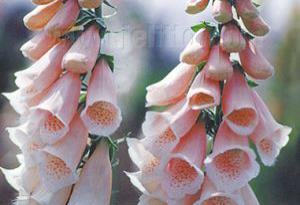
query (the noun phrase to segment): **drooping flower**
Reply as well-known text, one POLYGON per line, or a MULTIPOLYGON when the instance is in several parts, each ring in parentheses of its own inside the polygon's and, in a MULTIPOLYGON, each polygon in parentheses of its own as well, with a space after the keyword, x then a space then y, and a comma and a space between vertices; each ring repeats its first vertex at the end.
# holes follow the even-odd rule
POLYGON ((34 30, 39 30, 45 27, 47 24, 53 17, 59 11, 63 4, 61 0, 56 0, 54 1, 49 3, 49 4, 37 6, 36 8, 25 16, 23 20, 26 27, 31 30, 36 31, 34 30))
POLYGON ((45 28, 45 31, 50 35, 56 37, 60 37, 70 30, 76 22, 80 9, 78 2, 78 0, 68 0, 63 6, 56 14, 48 23, 45 28))
POLYGON ((176 146, 182 136, 183 137, 192 128, 196 121, 199 115, 200 111, 198 110, 191 110, 185 98, 179 102, 163 112, 156 112, 150 111, 146 113, 146 119, 142 126, 143 133, 145 137, 142 141, 146 148, 152 152, 156 156, 163 156, 166 152, 170 152, 176 146))
POLYGON ((49 36, 46 32, 42 31, 37 34, 31 39, 23 45, 20 49, 25 57, 29 58, 31 60, 35 61, 39 59, 48 51, 57 43, 58 43, 58 39, 54 37, 49 36))
POLYGON ((208 30, 206 29, 200 29, 194 36, 190 41, 188 45, 185 48, 180 55, 180 61, 184 63, 193 65, 197 65, 204 61, 208 59, 210 48, 210 34, 208 30))
POLYGON ((187 96, 189 106, 193 109, 198 109, 200 110, 216 106, 220 104, 220 100, 221 96, 220 91, 220 87, 219 82, 211 79, 206 76, 205 70, 198 74, 194 80, 188 93, 187 96))
POLYGON ((86 162, 80 175, 79 181, 75 184, 74 189, 69 202, 68 205, 84 205, 88 204, 93 205, 110 205, 110 200, 112 188, 112 170, 109 155, 109 151, 108 146, 104 140, 102 140, 95 150, 90 159, 86 162))
POLYGON ((263 55, 261 51, 256 47, 253 41, 249 40, 248 39, 247 44, 245 49, 239 53, 240 58, 243 68, 247 74, 256 79, 266 79, 273 75, 274 71, 274 68, 263 55))
POLYGON ((75 73, 85 73, 92 70, 95 65, 100 47, 100 39, 99 30, 97 26, 95 25, 91 25, 88 29, 81 34, 81 35, 72 46, 68 52, 65 55, 62 62, 62 67, 66 69, 75 73))
POLYGON ((237 0, 236 2, 235 0, 235 5, 238 15, 245 19, 252 19, 258 17, 259 13, 258 9, 256 7, 251 0, 237 0))
POLYGON ((219 22, 224 24, 232 20, 233 18, 232 7, 228 0, 215 0, 213 3, 212 10, 212 14, 214 19, 219 22))
POLYGON ((147 106, 160 105, 168 105, 176 102, 183 98, 185 93, 189 87, 194 75, 196 71, 196 66, 194 65, 190 65, 183 63, 181 63, 171 71, 165 78, 158 82, 147 87, 147 94, 146 96, 147 106))
POLYGON ((259 172, 259 166, 255 159, 256 159, 255 153, 249 148, 248 138, 246 136, 242 136, 238 135, 231 131, 227 124, 223 122, 220 127, 217 134, 214 144, 213 148, 213 152, 206 158, 205 162, 207 174, 209 178, 215 185, 220 191, 230 192, 229 193, 241 188, 246 185, 249 181, 257 176, 259 172))
POLYGON ((254 130, 258 123, 258 115, 253 98, 251 94, 251 91, 242 73, 238 69, 234 69, 234 73, 231 79, 225 84, 222 99, 222 109, 224 116, 224 120, 231 129, 236 133, 242 135, 247 135, 251 134, 254 130))
POLYGON ((264 36, 270 31, 270 27, 268 25, 263 19, 261 16, 258 16, 258 17, 251 19, 242 18, 243 21, 245 26, 248 30, 248 31, 257 36, 264 36))
POLYGON ((289 139, 288 135, 290 134, 291 128, 280 124, 276 122, 272 115, 263 101, 255 91, 253 91, 253 97, 255 102, 256 108, 259 114, 259 124, 251 135, 250 137, 254 142, 257 148, 258 153, 262 161, 265 165, 269 166, 273 165, 280 152, 281 148, 282 148, 288 143, 289 139))
POLYGON ((190 14, 196 14, 204 10, 205 10, 205 9, 208 5, 209 4, 209 0, 188 0, 187 2, 185 11, 190 14))
POLYGON ((93 71, 92 76, 89 83, 87 94, 86 106, 84 110, 81 115, 83 121, 88 129, 90 133, 95 134, 101 136, 108 136, 116 131, 116 130, 120 125, 122 118, 120 109, 117 103, 117 91, 113 74, 109 66, 105 60, 101 59, 96 65, 93 71))
POLYGON ((214 80, 220 81, 225 80, 229 80, 231 77, 233 73, 233 68, 231 63, 230 60, 229 54, 222 50, 222 49, 219 44, 212 46, 207 64, 205 65, 204 69, 208 77, 214 80))
POLYGON ((235 24, 231 23, 230 24, 226 24, 222 27, 220 39, 220 45, 223 50, 229 53, 235 52, 239 52, 246 48, 246 42, 241 32, 235 24))
POLYGON ((93 8, 97 8, 102 4, 102 0, 78 0, 79 4, 82 8, 87 8, 91 9, 93 8))

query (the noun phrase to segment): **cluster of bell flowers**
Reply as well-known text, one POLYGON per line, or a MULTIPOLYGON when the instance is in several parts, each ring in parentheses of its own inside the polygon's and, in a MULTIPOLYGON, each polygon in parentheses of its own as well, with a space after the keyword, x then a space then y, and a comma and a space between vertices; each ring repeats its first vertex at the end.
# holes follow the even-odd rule
POLYGON ((22 53, 32 61, 32 65, 26 69, 15 73, 18 90, 11 93, 4 93, 12 106, 20 115, 19 126, 7 129, 11 140, 20 148, 21 154, 17 155, 20 166, 12 170, 1 168, 7 180, 19 193, 15 205, 68 205, 99 204, 108 205, 110 201, 112 181, 112 173, 108 147, 106 142, 102 139, 83 167, 79 166, 87 146, 91 142, 88 138, 89 134, 100 136, 108 136, 115 132, 121 122, 121 112, 117 104, 116 84, 113 73, 106 60, 102 58, 97 60, 101 42, 99 29, 97 24, 92 24, 85 28, 75 42, 61 37, 69 32, 75 24, 81 9, 99 7, 102 1, 74 0, 34 0, 33 3, 37 4, 36 8, 24 17, 24 23, 29 29, 37 32, 32 39, 25 43, 21 48, 22 53), (89 76, 87 91, 82 91, 84 77, 89 76), (80 99, 85 96, 84 102, 80 99))
MULTIPOLYGON (((247 75, 260 80, 269 78, 273 74, 274 69, 248 35, 243 35, 236 21, 232 21, 232 5, 226 0, 214 0, 213 5, 213 16, 221 24, 218 37, 212 40, 213 35, 209 26, 201 28, 195 35, 180 55, 180 63, 162 80, 147 87, 147 106, 165 106, 165 111, 148 111, 142 126, 144 138, 140 140, 136 139, 128 139, 129 155, 140 171, 127 174, 133 185, 139 189, 143 194, 140 198, 139 205, 259 205, 258 200, 248 183, 259 174, 260 167, 256 159, 256 155, 249 145, 252 140, 263 164, 267 166, 273 165, 282 148, 287 144, 291 128, 277 123, 266 105, 257 93, 248 85, 247 75), (200 117, 206 109, 215 112, 215 117, 221 117, 211 150, 207 122, 200 117), (231 62, 230 53, 239 53, 241 65, 236 62, 231 62), (199 72, 199 64, 206 62, 203 68, 199 72)), ((263 34, 268 26, 263 23, 256 8, 250 0, 236 0, 234 5, 245 24, 251 21, 251 26, 247 26, 250 32, 256 35, 263 34)), ((190 0, 187 4, 186 12, 191 13, 197 13, 205 9, 210 0, 190 0)))

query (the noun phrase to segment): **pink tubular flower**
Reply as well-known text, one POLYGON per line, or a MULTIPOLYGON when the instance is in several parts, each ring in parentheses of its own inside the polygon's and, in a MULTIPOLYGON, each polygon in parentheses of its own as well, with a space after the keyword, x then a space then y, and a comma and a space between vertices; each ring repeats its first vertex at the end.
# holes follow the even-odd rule
POLYGON ((31 30, 38 30, 43 28, 53 17, 59 10, 62 6, 63 4, 61 0, 57 0, 45 5, 37 6, 36 8, 25 16, 23 20, 26 27, 31 30))
POLYGON ((258 153, 262 161, 265 165, 270 166, 274 164, 276 159, 279 154, 281 149, 288 143, 289 139, 288 135, 290 134, 291 128, 280 124, 276 122, 272 115, 263 101, 255 91, 253 91, 253 95, 255 102, 256 107, 259 114, 259 123, 258 125, 250 137, 254 142, 257 148, 258 153))
POLYGON ((97 8, 102 4, 102 0, 78 0, 79 4, 82 8, 87 8, 91 9, 93 8, 97 8))
POLYGON ((195 124, 191 130, 183 137, 180 140, 178 144, 169 156, 163 159, 161 165, 163 169, 162 184, 162 188, 167 194, 170 199, 177 200, 183 199, 185 196, 189 195, 196 194, 200 188, 203 180, 203 174, 201 170, 206 154, 206 133, 205 129, 204 124, 195 124))
POLYGON ((94 152, 91 157, 86 163, 83 168, 79 181, 76 183, 68 205, 83 205, 87 204, 94 205, 109 205, 110 201, 112 186, 112 171, 111 164, 109 156, 109 151, 108 146, 104 140, 102 140, 94 152))
POLYGON ((42 5, 47 4, 56 0, 31 0, 32 2, 33 3, 38 5, 42 5))
POLYGON ((265 36, 270 30, 269 26, 268 25, 262 18, 263 17, 258 16, 258 17, 251 19, 242 18, 243 21, 245 26, 248 30, 248 31, 257 36, 265 36))
POLYGON ((220 87, 219 82, 211 79, 207 77, 205 71, 201 71, 196 77, 193 82, 189 91, 187 95, 188 103, 191 108, 196 110, 200 110, 208 108, 219 105, 221 96, 220 91, 220 87))
POLYGON ((236 193, 226 193, 218 190, 208 177, 205 177, 204 182, 202 186, 202 190, 201 197, 194 205, 244 205, 243 200, 241 196, 235 192, 236 193))
POLYGON ((28 98, 33 97, 42 92, 46 89, 57 80, 60 75, 62 71, 61 65, 61 61, 64 55, 70 47, 70 42, 64 40, 59 43, 51 49, 41 58, 32 65, 29 68, 15 73, 16 78, 15 82, 20 89, 23 100, 28 98))
POLYGON ((190 65, 183 63, 181 63, 171 71, 165 78, 158 82, 147 87, 147 94, 146 96, 147 106, 160 105, 168 105, 176 102, 183 98, 193 78, 196 71, 196 66, 194 65, 190 65))
POLYGON ((252 95, 251 96, 251 91, 243 75, 239 70, 235 69, 232 78, 225 84, 222 99, 222 109, 224 116, 224 120, 231 129, 236 133, 242 135, 247 135, 251 134, 254 130, 258 123, 258 115, 252 95))
POLYGON ((231 23, 232 24, 225 24, 222 28, 220 40, 220 45, 223 50, 229 53, 235 52, 239 52, 246 48, 246 42, 241 32, 236 25, 231 23))
POLYGON ((81 116, 84 122, 90 133, 102 136, 107 136, 115 132, 120 125, 122 118, 120 109, 117 104, 117 91, 115 83, 113 74, 109 66, 105 60, 101 59, 96 65, 92 74, 89 84, 88 88, 87 95, 86 107, 82 113, 81 116))
POLYGON ((185 98, 170 108, 166 111, 161 113, 155 112, 150 111, 146 113, 146 119, 142 126, 143 133, 146 137, 142 141, 146 148, 150 151, 156 156, 163 156, 166 152, 170 152, 176 145, 179 141, 181 137, 188 133, 195 123, 199 115, 200 110, 192 110, 188 105, 188 104, 185 98))
POLYGON ((49 34, 50 35, 56 37, 60 37, 66 33, 74 25, 79 14, 80 8, 78 2, 78 0, 68 0, 64 5, 49 22, 46 26, 45 29, 49 34))
POLYGON ((228 0, 215 0, 213 3, 212 12, 213 18, 217 21, 224 24, 232 20, 233 18, 232 7, 228 0))
POLYGON ((266 79, 273 75, 274 71, 274 68, 263 55, 260 50, 256 47, 253 41, 247 40, 247 45, 245 49, 239 53, 240 58, 243 68, 247 74, 256 79, 266 79))
POLYGON ((210 34, 208 30, 206 29, 200 29, 194 36, 186 47, 182 52, 180 56, 180 60, 181 62, 193 65, 197 65, 204 61, 208 59, 210 48, 210 34))
POLYGON ((100 37, 98 28, 96 25, 92 25, 84 32, 81 35, 72 46, 71 48, 66 54, 63 59, 62 66, 64 68, 70 71, 77 73, 85 73, 92 70, 95 65, 100 47, 100 37))
POLYGON ((255 195, 255 194, 251 188, 250 185, 247 184, 247 185, 240 189, 239 191, 243 199, 244 203, 244 205, 259 205, 259 203, 255 195))
POLYGON ((205 70, 207 77, 208 77, 214 80, 218 80, 222 81, 223 80, 227 80, 231 78, 233 72, 233 68, 231 63, 230 60, 229 54, 222 50, 222 49, 219 44, 217 44, 212 47, 208 61, 203 70, 205 70))
POLYGON ((205 161, 206 168, 207 174, 210 180, 214 183, 218 190, 228 192, 232 192, 246 185, 249 181, 257 176, 259 172, 259 166, 255 159, 256 159, 255 153, 249 148, 248 138, 244 136, 240 136, 236 134, 230 130, 226 123, 222 123, 218 131, 214 145, 212 154, 207 157, 205 161))
POLYGON ((235 4, 238 15, 245 19, 252 19, 258 17, 259 13, 258 9, 256 7, 252 2, 251 0, 239 0, 235 1, 235 4))
POLYGON ((186 13, 192 14, 196 14, 203 11, 208 6, 209 0, 188 0, 186 6, 186 10, 185 8, 186 13))
POLYGON ((25 57, 29 58, 31 60, 35 61, 39 59, 48 51, 57 43, 58 43, 58 39, 54 37, 49 36, 47 33, 42 31, 37 34, 30 40, 23 45, 20 49, 25 57))
POLYGON ((47 95, 42 99, 41 103, 31 109, 31 114, 29 117, 28 133, 35 133, 34 137, 40 138, 44 143, 51 144, 55 143, 59 140, 67 133, 69 129, 69 125, 75 114, 77 110, 78 103, 80 92, 81 82, 78 75, 71 73, 66 73, 58 80, 52 85, 47 95))

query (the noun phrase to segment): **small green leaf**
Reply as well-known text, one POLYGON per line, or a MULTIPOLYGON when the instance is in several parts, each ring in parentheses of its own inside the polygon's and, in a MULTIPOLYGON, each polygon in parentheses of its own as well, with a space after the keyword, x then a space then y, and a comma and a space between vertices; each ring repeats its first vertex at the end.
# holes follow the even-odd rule
POLYGON ((261 5, 257 3, 253 2, 252 2, 255 7, 260 7, 261 5))
POLYGON ((85 103, 86 99, 87 93, 86 91, 81 91, 80 97, 79 100, 79 104, 85 103))
POLYGON ((257 87, 259 84, 258 85, 255 81, 248 79, 247 78, 247 82, 250 87, 253 88, 257 87))
POLYGON ((99 59, 105 59, 112 71, 114 71, 114 56, 105 54, 100 54, 99 59))
POLYGON ((197 67, 197 73, 201 72, 206 64, 208 62, 206 61, 202 61, 197 67))
POLYGON ((191 28, 194 32, 198 32, 199 30, 205 28, 205 29, 209 29, 210 30, 216 28, 213 26, 211 26, 209 22, 204 21, 199 24, 192 26, 191 28))

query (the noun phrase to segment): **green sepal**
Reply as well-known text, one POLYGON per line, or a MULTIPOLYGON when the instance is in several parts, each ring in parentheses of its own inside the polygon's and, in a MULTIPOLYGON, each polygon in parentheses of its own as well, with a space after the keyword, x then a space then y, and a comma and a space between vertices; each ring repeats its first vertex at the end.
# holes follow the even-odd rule
POLYGON ((254 88, 258 86, 259 86, 259 84, 252 80, 248 79, 247 78, 247 82, 249 86, 249 87, 254 88))
POLYGON ((98 57, 98 60, 101 59, 107 60, 106 61, 108 64, 111 70, 114 71, 114 56, 106 54, 102 54, 100 53, 98 57))

